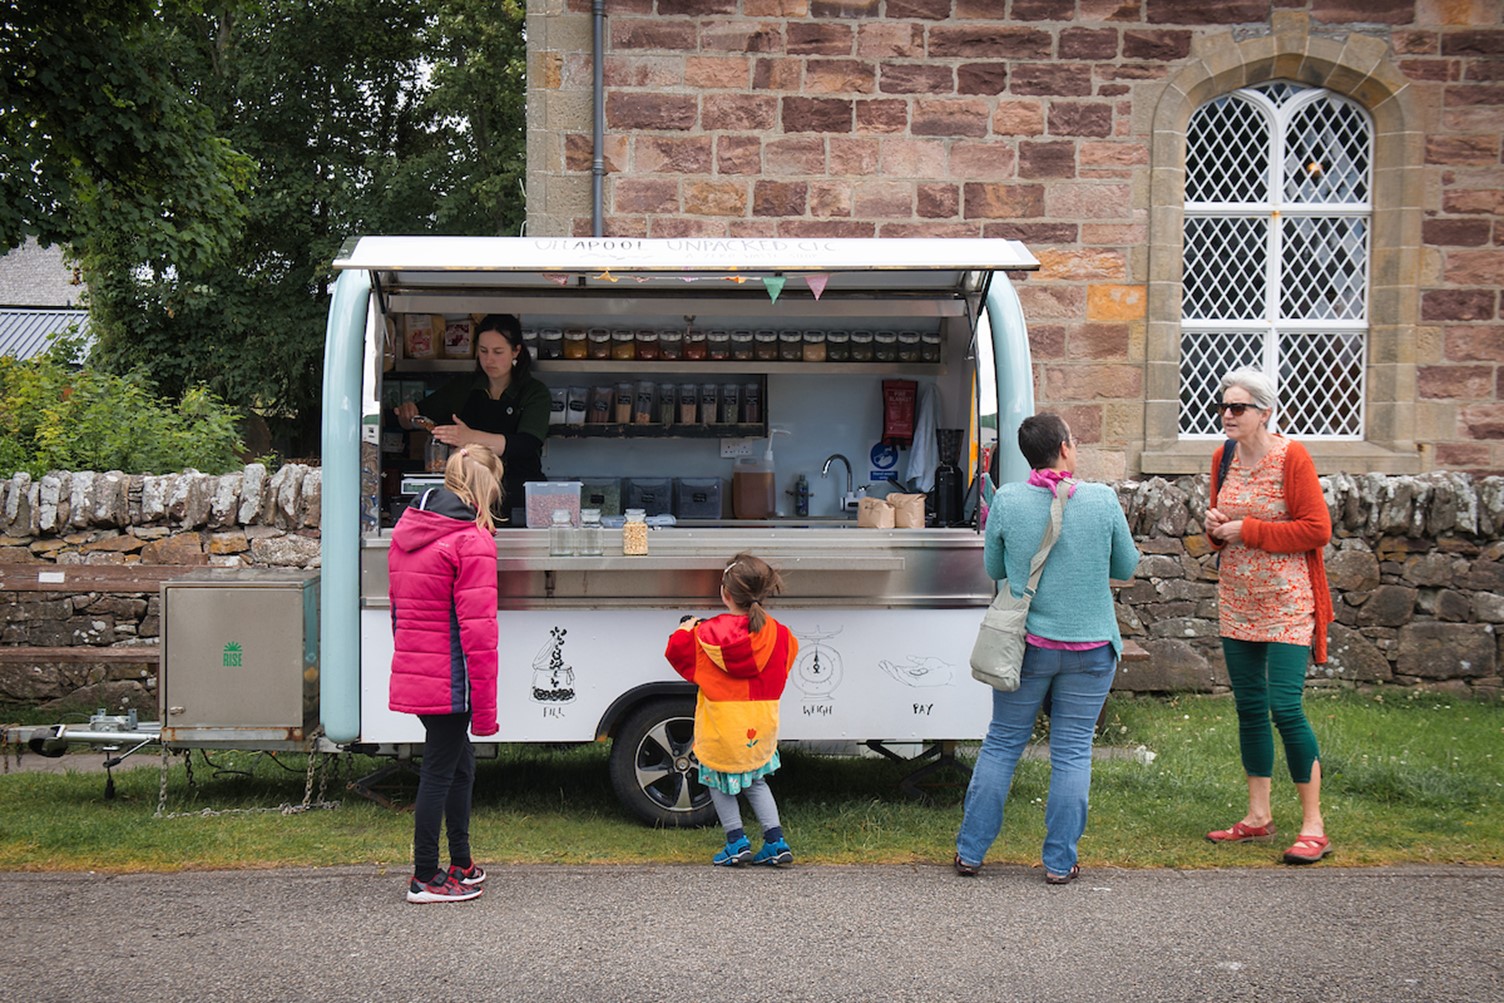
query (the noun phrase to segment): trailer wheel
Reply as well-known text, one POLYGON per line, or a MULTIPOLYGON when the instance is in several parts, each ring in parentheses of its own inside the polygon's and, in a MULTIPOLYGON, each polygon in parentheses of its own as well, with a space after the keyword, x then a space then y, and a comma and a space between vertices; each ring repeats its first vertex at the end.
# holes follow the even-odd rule
POLYGON ((654 699, 632 712, 616 731, 609 761, 610 778, 617 798, 628 811, 645 822, 666 827, 697 827, 709 824, 715 816, 708 789, 698 782, 698 763, 691 750, 693 738, 694 698, 654 699))

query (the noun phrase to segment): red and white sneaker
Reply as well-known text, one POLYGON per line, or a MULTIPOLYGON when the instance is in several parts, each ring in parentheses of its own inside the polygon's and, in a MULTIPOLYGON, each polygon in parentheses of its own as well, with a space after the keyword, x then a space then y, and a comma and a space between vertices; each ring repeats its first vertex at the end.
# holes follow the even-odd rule
POLYGON ((407 894, 407 902, 420 904, 467 901, 481 896, 484 890, 479 887, 462 884, 448 872, 440 871, 427 882, 421 882, 415 877, 411 878, 407 894))
POLYGON ((448 871, 450 877, 466 886, 478 886, 484 883, 486 879, 486 874, 482 867, 472 861, 471 867, 464 869, 452 864, 448 871))

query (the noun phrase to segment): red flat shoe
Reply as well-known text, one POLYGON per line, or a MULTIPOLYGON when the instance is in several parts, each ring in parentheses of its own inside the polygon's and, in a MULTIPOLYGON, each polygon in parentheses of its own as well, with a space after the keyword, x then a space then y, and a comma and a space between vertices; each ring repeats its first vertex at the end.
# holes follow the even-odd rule
POLYGON ((1207 833, 1205 839, 1216 843, 1261 842, 1269 842, 1278 830, 1272 822, 1263 826, 1256 827, 1247 825, 1240 821, 1229 829, 1212 831, 1207 833))
POLYGON ((1317 862, 1333 851, 1327 836, 1301 833, 1291 847, 1284 852, 1283 857, 1284 862, 1290 864, 1309 864, 1317 862))

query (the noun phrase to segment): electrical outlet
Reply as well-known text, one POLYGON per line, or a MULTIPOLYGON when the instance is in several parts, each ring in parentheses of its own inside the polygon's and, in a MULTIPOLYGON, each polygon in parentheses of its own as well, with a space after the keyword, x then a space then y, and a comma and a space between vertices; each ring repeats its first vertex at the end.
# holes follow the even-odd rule
POLYGON ((757 439, 741 438, 728 439, 723 437, 720 441, 720 458, 743 458, 757 455, 757 448, 761 441, 757 439))

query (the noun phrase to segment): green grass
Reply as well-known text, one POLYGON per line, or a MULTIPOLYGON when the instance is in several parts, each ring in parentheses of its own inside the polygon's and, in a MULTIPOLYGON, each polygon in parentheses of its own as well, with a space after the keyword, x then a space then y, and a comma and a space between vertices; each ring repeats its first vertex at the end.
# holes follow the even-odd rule
MULTIPOLYGON (((186 815, 204 810, 272 808, 304 797, 304 757, 212 752, 213 769, 196 753, 192 788, 177 757, 170 770, 167 811, 181 817, 157 818, 159 770, 116 771, 116 798, 106 800, 102 773, 0 773, 0 870, 170 871, 184 869, 358 864, 403 870, 408 866, 412 818, 345 791, 344 780, 369 773, 385 761, 355 756, 328 788, 344 804, 336 811, 186 815)), ((1464 863, 1504 866, 1504 704, 1460 701, 1428 694, 1386 690, 1376 694, 1312 691, 1306 705, 1322 747, 1325 816, 1337 851, 1327 864, 1464 863)), ((1080 849, 1086 866, 1206 868, 1276 866, 1282 845, 1212 846, 1202 833, 1240 819, 1247 804, 1236 751, 1236 717, 1229 698, 1192 697, 1164 700, 1113 696, 1101 745, 1130 755, 1099 760, 1095 767, 1090 824, 1080 849), (1147 765, 1130 756, 1141 745, 1156 755, 1147 765)), ((481 861, 566 863, 705 862, 718 843, 717 830, 667 830, 644 827, 618 809, 606 775, 607 746, 593 745, 569 749, 511 745, 478 769, 472 837, 481 861)), ((961 814, 964 776, 954 769, 940 772, 925 804, 909 800, 897 788, 910 766, 881 760, 817 757, 789 750, 773 783, 788 834, 800 861, 845 864, 949 860, 961 814)), ((1024 864, 1037 863, 1049 769, 1044 762, 1026 758, 1017 772, 1004 831, 988 860, 1024 864)), ((1274 780, 1276 823, 1292 837, 1300 822, 1294 792, 1280 762, 1274 780)), ((385 792, 397 802, 409 803, 417 781, 401 774, 385 792)))

